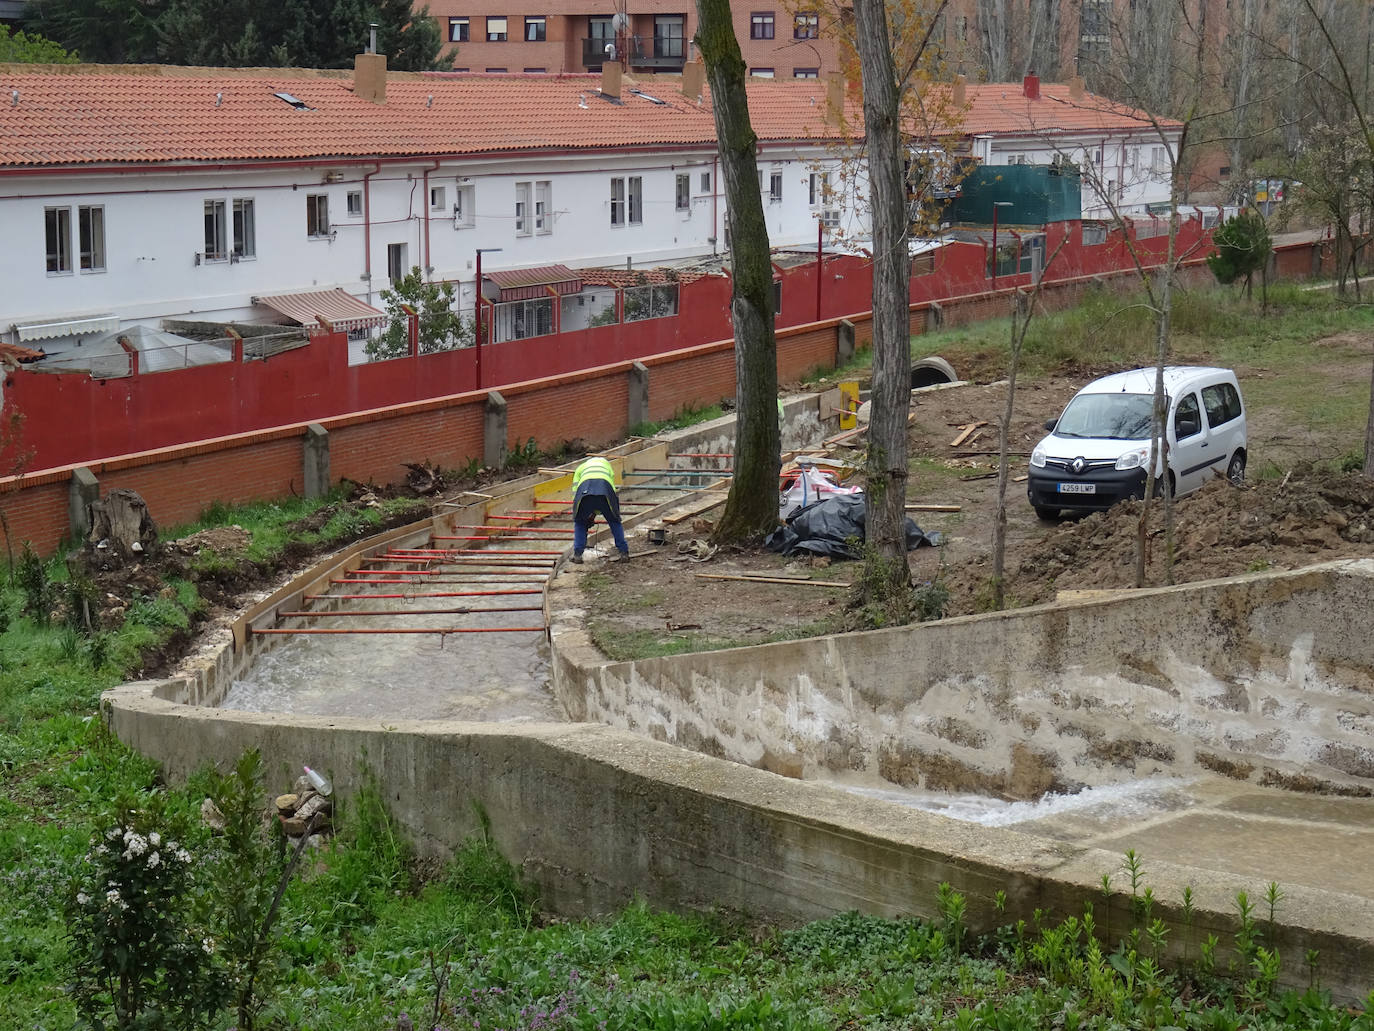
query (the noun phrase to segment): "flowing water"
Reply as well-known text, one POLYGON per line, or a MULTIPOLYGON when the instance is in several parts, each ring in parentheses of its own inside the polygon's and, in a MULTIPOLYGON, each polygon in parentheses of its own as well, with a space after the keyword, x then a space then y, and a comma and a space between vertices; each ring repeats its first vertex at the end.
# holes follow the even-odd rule
MULTIPOLYGON (((391 719, 445 719, 487 721, 560 721, 567 719, 549 689, 549 650, 543 630, 473 634, 381 634, 305 635, 289 638, 262 655, 230 689, 221 707, 228 709, 391 719)), ((362 626, 455 627, 537 626, 543 621, 540 612, 493 612, 458 615, 410 615, 391 617, 330 617, 312 620, 310 626, 357 628, 362 626)), ((538 604, 539 595, 517 595, 497 598, 381 600, 352 604, 391 611, 412 610, 417 607, 501 606, 538 604)), ((520 584, 469 584, 472 590, 524 586, 520 584)))

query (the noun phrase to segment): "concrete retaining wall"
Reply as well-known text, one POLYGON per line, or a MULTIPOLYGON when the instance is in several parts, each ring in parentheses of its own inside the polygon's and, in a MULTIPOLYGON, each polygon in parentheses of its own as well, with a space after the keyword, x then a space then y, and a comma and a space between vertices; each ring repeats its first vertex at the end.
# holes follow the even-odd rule
MULTIPOLYGON (((390 809, 422 854, 444 854, 477 829, 474 802, 488 813, 496 844, 539 887, 546 906, 566 915, 605 912, 641 896, 658 906, 723 909, 792 924, 848 910, 934 918, 937 887, 947 881, 969 898, 969 924, 975 931, 1044 911, 1053 918, 1079 914, 1088 899, 1099 907, 1098 926, 1128 927, 1128 899, 1117 896, 1109 919, 1101 910, 1100 877, 1120 871, 1119 855, 960 822, 850 795, 827 786, 787 779, 610 728, 588 725, 522 725, 518 729, 480 724, 375 721, 225 712, 167 702, 156 684, 132 684, 105 695, 104 715, 122 741, 162 761, 168 775, 179 780, 205 762, 229 764, 247 747, 259 747, 269 759, 268 780, 286 784, 304 762, 327 771, 346 804, 367 771, 374 775, 390 809), (995 914, 991 901, 999 890, 1009 896, 1006 914, 995 914)), ((1280 928, 1280 949, 1293 960, 1291 979, 1302 980, 1301 958, 1310 947, 1321 951, 1323 983, 1351 999, 1363 992, 1374 949, 1364 937, 1374 922, 1374 902, 1295 887, 1287 891, 1285 911, 1304 913, 1304 921, 1280 928)), ((1193 887, 1196 908, 1187 934, 1232 940, 1234 891, 1253 886, 1196 869, 1153 862, 1149 880, 1159 902, 1154 913, 1173 927, 1172 941, 1186 941, 1177 901, 1185 884, 1193 887)))
MULTIPOLYGON (((1363 796, 1374 792, 1374 639, 1367 630, 1374 604, 1374 561, 1361 559, 1281 573, 1142 591, 917 626, 789 642, 761 647, 606 664, 578 624, 554 625, 554 691, 573 719, 616 726, 700 752, 795 777, 827 776, 1020 798, 1167 773, 1217 772, 1241 782, 1363 796)), ((550 597, 551 611, 578 606, 567 584, 557 583, 550 597)))

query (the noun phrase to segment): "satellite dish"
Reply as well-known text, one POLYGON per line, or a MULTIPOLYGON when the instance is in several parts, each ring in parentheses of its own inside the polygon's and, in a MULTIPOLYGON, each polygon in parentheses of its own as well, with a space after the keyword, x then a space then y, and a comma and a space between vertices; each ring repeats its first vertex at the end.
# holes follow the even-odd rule
POLYGON ((617 32, 623 32, 628 26, 628 16, 623 12, 617 12, 611 19, 611 26, 617 32))

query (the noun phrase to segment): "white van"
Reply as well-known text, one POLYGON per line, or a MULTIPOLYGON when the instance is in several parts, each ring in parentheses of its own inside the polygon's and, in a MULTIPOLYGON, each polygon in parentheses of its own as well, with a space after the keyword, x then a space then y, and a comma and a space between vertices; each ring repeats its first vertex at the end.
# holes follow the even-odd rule
MULTIPOLYGON (((1091 383, 1077 393, 1058 418, 1044 424, 1049 433, 1031 453, 1027 496, 1038 517, 1050 519, 1064 509, 1085 510, 1105 509, 1125 498, 1143 498, 1152 447, 1150 436, 1156 369, 1147 368, 1106 376, 1091 383)), ((1166 423, 1168 482, 1175 495, 1187 494, 1218 474, 1238 483, 1243 480, 1247 451, 1245 411, 1236 377, 1231 370, 1200 367, 1165 367, 1164 386, 1169 403, 1166 423)), ((1164 474, 1163 463, 1156 463, 1156 477, 1164 474)))

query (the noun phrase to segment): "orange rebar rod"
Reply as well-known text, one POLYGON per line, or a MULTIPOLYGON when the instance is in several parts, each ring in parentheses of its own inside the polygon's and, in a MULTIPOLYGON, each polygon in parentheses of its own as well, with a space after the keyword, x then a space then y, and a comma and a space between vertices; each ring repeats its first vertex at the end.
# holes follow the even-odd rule
MULTIPOLYGON (((652 507, 660 502, 648 502, 620 501, 621 506, 652 507)), ((553 505, 558 504, 564 505, 569 504, 569 500, 551 500, 535 499, 535 504, 553 505)), ((509 511, 531 515, 542 516, 546 513, 542 510, 511 510, 509 511)), ((570 512, 571 508, 564 511, 570 512)), ((636 489, 630 487, 626 489, 636 489)))
POLYGON ((468 628, 279 628, 253 629, 252 634, 302 635, 359 634, 430 634, 473 633, 524 632, 544 632, 547 628, 543 626, 526 627, 468 628))
POLYGON ((542 555, 560 555, 564 552, 560 549, 556 550, 542 549, 500 549, 478 548, 457 548, 451 549, 454 554, 467 556, 472 555, 513 556, 542 555))
MULTIPOLYGON (((538 536, 519 536, 511 534, 483 534, 468 536, 446 536, 438 539, 464 541, 485 541, 544 540, 538 536)), ((431 551, 435 550, 446 551, 452 549, 394 549, 401 551, 411 552, 418 551, 431 551)))
POLYGON ((537 595, 545 593, 541 589, 508 589, 485 591, 443 592, 387 593, 303 595, 304 600, 312 601, 336 599, 341 600, 403 599, 410 600, 419 598, 479 597, 521 595, 537 595))
MULTIPOLYGON (((571 531, 537 527, 508 527, 485 524, 461 527, 461 529, 490 530, 506 530, 517 529, 524 533, 543 534, 561 534, 566 535, 571 533, 571 531)), ((432 535, 431 540, 438 540, 463 539, 463 538, 440 535, 432 535)), ((418 549, 403 549, 407 550, 420 550, 418 549)))
MULTIPOLYGON (((404 574, 405 578, 440 576, 451 574, 451 571, 437 570, 370 570, 362 571, 369 576, 387 573, 404 574)), ((526 575, 541 575, 545 571, 535 570, 528 570, 526 575)), ((498 573, 488 575, 502 575, 498 573)))
MULTIPOLYGON (((458 580, 421 581, 416 579, 398 578, 354 579, 340 578, 331 580, 332 583, 344 585, 395 584, 431 585, 437 583, 466 583, 473 581, 458 580)), ((546 579, 545 574, 539 574, 540 579, 546 579)), ((516 580, 512 577, 504 579, 511 580, 516 580)), ((525 579, 532 578, 526 575, 525 579)))
POLYGON ((408 616, 420 614, 475 614, 489 612, 519 612, 542 611, 543 606, 510 606, 508 607, 470 607, 386 610, 339 610, 335 611, 323 610, 278 611, 277 615, 278 619, 311 617, 316 618, 367 616, 408 616))
POLYGON ((669 453, 665 457, 672 458, 734 458, 734 453, 669 453))

